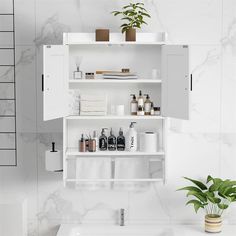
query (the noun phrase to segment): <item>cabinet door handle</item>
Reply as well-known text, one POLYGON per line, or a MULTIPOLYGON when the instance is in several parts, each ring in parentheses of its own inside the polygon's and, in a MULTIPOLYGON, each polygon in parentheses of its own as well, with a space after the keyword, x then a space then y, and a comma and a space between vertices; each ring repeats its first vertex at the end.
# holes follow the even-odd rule
POLYGON ((190 76, 190 91, 192 91, 192 86, 193 88, 192 83, 192 73, 190 76))
POLYGON ((44 90, 44 74, 42 74, 42 93, 44 90))

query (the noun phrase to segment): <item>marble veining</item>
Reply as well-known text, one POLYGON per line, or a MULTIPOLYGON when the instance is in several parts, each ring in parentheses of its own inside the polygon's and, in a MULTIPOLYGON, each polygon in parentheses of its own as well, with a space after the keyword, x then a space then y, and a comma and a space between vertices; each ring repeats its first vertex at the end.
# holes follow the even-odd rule
MULTIPOLYGON (((25 98, 20 105, 30 112, 26 115, 19 111, 18 141, 20 146, 18 153, 20 166, 15 169, 0 169, 0 186, 6 191, 26 192, 29 200, 29 215, 28 220, 29 236, 55 236, 60 223, 108 222, 113 224, 117 223, 117 210, 122 207, 126 208, 129 213, 128 220, 132 222, 158 223, 163 222, 193 223, 202 221, 203 215, 195 215, 190 207, 185 207, 184 196, 174 191, 185 182, 180 177, 187 175, 198 178, 203 178, 210 172, 218 176, 236 178, 235 173, 236 134, 234 129, 228 129, 229 122, 236 112, 235 106, 226 106, 235 100, 235 93, 224 89, 235 87, 235 70, 228 65, 235 65, 236 45, 236 12, 231 9, 236 5, 234 1, 212 0, 196 0, 175 2, 171 0, 146 0, 147 4, 152 14, 152 21, 149 26, 145 27, 144 31, 164 31, 168 33, 169 43, 178 43, 184 39, 184 44, 189 44, 193 52, 190 59, 194 83, 194 89, 192 93, 191 112, 192 117, 191 121, 185 121, 170 119, 168 133, 168 141, 171 148, 168 155, 168 174, 167 183, 164 187, 157 184, 152 184, 150 190, 144 193, 113 191, 91 193, 62 188, 61 173, 47 173, 44 169, 44 151, 50 148, 52 141, 56 141, 59 150, 62 146, 62 132, 49 132, 47 127, 51 128, 51 123, 44 123, 39 112, 42 108, 39 76, 42 65, 40 52, 43 44, 62 44, 62 32, 83 31, 91 31, 98 27, 107 26, 107 19, 111 20, 112 31, 118 31, 120 22, 110 16, 110 11, 121 6, 122 2, 101 1, 102 7, 97 1, 73 0, 69 1, 64 13, 65 1, 59 0, 46 1, 42 0, 30 1, 29 12, 25 11, 17 18, 30 25, 30 36, 34 35, 31 46, 28 42, 20 42, 27 45, 23 48, 17 44, 17 55, 16 70, 17 84, 27 81, 27 90, 34 91, 28 94, 20 87, 17 97, 21 99, 25 98), (31 131, 21 131, 22 125, 30 123, 31 131), (99 10, 91 9, 91 13, 86 11, 94 4, 99 10), (29 108, 27 101, 33 103, 29 108), (190 18, 189 11, 194 11, 190 18)), ((12 81, 12 68, 6 68, 0 71, 0 81, 12 81)), ((224 215, 229 222, 236 222, 235 207, 224 215)), ((0 112, 5 114, 13 111, 10 102, 0 105, 0 112)), ((23 6, 27 8, 28 0, 17 1, 19 14, 23 6)), ((25 27, 16 28, 17 35, 29 33, 25 27)), ((167 232, 162 234, 170 236, 174 232, 167 232)), ((1 96, 6 92, 1 90, 1 96)))

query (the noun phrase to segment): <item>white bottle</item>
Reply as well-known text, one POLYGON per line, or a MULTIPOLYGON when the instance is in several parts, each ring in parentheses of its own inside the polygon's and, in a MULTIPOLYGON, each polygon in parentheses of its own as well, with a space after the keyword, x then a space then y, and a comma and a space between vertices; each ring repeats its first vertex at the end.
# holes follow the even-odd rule
POLYGON ((134 124, 137 122, 131 122, 129 130, 127 134, 127 139, 126 137, 127 143, 127 150, 131 152, 133 152, 137 151, 137 132, 134 127, 134 124))
POLYGON ((98 132, 94 130, 93 133, 93 139, 95 140, 96 144, 96 151, 100 150, 99 149, 99 143, 97 133, 98 132))
POLYGON ((138 102, 138 107, 141 107, 139 106, 144 107, 144 99, 142 95, 142 91, 140 89, 139 93, 138 102))

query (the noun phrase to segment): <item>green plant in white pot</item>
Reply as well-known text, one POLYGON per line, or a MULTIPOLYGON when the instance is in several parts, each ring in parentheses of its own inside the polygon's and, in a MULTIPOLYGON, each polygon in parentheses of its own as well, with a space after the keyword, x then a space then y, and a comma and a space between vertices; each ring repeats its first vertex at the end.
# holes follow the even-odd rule
POLYGON ((147 12, 147 11, 144 7, 144 3, 131 3, 127 5, 125 5, 122 9, 122 11, 114 11, 111 13, 115 15, 113 16, 121 15, 121 20, 123 20, 126 22, 120 26, 122 30, 122 33, 126 32, 126 41, 136 41, 136 28, 142 28, 140 27, 144 24, 147 24, 144 19, 148 17, 149 19, 150 17, 150 16, 147 12))
POLYGON ((178 189, 179 190, 187 190, 187 197, 192 197, 192 199, 187 202, 186 205, 193 204, 196 214, 200 208, 205 211, 205 231, 207 232, 214 233, 221 232, 222 223, 222 219, 221 217, 224 211, 224 210, 228 208, 230 204, 236 201, 236 181, 228 180, 230 179, 223 180, 219 178, 214 178, 209 175, 206 180, 207 181, 203 182, 185 177, 184 178, 188 180, 194 184, 178 189))

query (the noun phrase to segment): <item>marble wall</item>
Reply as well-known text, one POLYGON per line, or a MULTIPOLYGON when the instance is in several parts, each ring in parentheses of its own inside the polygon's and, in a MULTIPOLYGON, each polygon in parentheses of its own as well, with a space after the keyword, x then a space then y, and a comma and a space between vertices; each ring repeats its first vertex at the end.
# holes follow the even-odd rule
MULTIPOLYGON (((185 195, 174 190, 183 184, 182 176, 191 176, 195 178, 203 178, 210 174, 227 178, 236 178, 236 108, 235 104, 236 94, 236 5, 234 0, 144 0, 152 16, 148 26, 144 27, 143 31, 148 32, 167 31, 171 43, 182 43, 191 45, 191 71, 193 75, 193 91, 191 97, 191 121, 184 121, 171 119, 168 131, 167 185, 163 186, 153 184, 149 191, 142 193, 110 191, 101 191, 94 193, 62 188, 62 173, 49 173, 44 170, 44 152, 54 139, 61 147, 62 143, 62 124, 61 120, 47 122, 42 121, 42 98, 41 85, 42 63, 42 45, 62 43, 62 32, 93 32, 96 27, 109 27, 114 32, 119 30, 119 20, 113 17, 109 12, 130 1, 121 0, 15 0, 16 26, 16 48, 17 112, 18 150, 18 167, 0 167, 0 186, 1 192, 10 192, 25 195, 28 199, 29 205, 28 216, 29 236, 48 236, 55 235, 59 224, 65 222, 83 223, 88 222, 96 222, 115 223, 117 219, 116 212, 120 207, 127 209, 129 223, 195 223, 201 221, 203 214, 196 215, 190 207, 185 207, 185 195)), ((225 214, 226 221, 230 223, 236 223, 236 205, 225 214)), ((1 7, 8 8, 10 0, 1 0, 1 7)))

